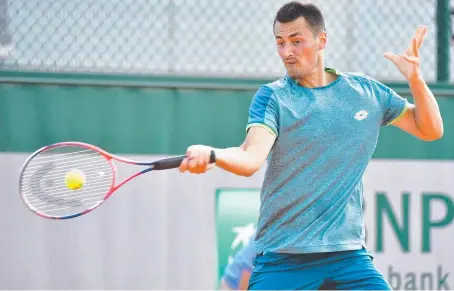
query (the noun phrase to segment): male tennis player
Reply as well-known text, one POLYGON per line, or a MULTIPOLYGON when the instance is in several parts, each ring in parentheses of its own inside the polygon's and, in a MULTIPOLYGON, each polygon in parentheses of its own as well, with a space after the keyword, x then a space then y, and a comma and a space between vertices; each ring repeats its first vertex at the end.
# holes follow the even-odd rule
POLYGON ((245 245, 237 252, 233 258, 232 262, 227 265, 224 271, 223 275, 221 279, 220 290, 247 290, 250 276, 254 267, 254 260, 256 255, 254 245, 255 233, 249 239, 249 243, 245 245))
POLYGON ((284 63, 287 73, 283 78, 260 87, 253 98, 249 113, 246 139, 240 147, 220 149, 202 145, 190 146, 187 151, 188 158, 181 163, 180 172, 203 173, 211 168, 210 157, 215 159, 215 165, 237 175, 250 176, 256 172, 268 157, 268 164, 261 192, 261 206, 255 243, 257 255, 254 269, 249 282, 249 290, 279 289, 392 289, 376 268, 369 253, 365 250, 363 213, 362 208, 363 194, 362 176, 375 150, 381 126, 393 125, 424 141, 438 140, 443 134, 442 120, 437 102, 421 75, 419 50, 427 29, 424 25, 419 27, 407 50, 400 54, 385 53, 384 57, 392 61, 407 80, 415 102, 411 104, 381 83, 366 75, 340 72, 324 68, 324 50, 328 39, 322 14, 315 5, 291 2, 282 6, 275 15, 274 33, 278 53, 284 63))

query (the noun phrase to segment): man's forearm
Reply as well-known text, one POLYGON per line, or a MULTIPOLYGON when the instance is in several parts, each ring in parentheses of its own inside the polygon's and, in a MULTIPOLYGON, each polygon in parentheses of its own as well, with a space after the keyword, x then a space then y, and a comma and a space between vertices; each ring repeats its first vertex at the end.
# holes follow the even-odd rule
POLYGON ((261 166, 262 162, 252 153, 247 151, 240 147, 230 147, 232 148, 220 149, 215 149, 216 159, 216 166, 234 174, 248 177, 254 174, 261 166))
POLYGON ((443 134, 443 124, 438 104, 433 94, 423 79, 417 79, 409 82, 410 89, 412 93, 415 103, 415 121, 418 128, 422 134, 428 138, 433 139, 440 138, 443 134))

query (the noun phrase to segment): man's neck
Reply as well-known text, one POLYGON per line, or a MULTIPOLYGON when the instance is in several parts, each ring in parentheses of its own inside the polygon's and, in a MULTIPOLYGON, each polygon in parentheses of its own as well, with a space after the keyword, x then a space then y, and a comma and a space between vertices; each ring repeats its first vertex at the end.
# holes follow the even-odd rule
POLYGON ((320 53, 318 60, 318 62, 316 66, 312 72, 302 77, 298 78, 298 83, 302 86, 307 88, 311 88, 324 87, 333 82, 338 78, 337 74, 330 72, 325 70, 324 57, 323 53, 320 53))
POLYGON ((333 82, 337 79, 337 75, 333 73, 327 71, 326 72, 324 67, 322 68, 318 68, 313 72, 305 76, 298 79, 298 83, 302 86, 307 88, 311 88, 322 87, 326 86, 333 82))

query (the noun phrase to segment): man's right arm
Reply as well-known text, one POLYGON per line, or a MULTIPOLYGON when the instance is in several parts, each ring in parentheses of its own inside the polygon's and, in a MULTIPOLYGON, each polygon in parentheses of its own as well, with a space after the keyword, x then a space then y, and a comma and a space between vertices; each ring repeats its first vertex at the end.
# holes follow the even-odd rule
POLYGON ((218 149, 203 145, 194 145, 189 147, 186 154, 187 158, 184 159, 179 168, 182 173, 186 171, 198 174, 204 173, 212 168, 209 163, 211 150, 215 150, 216 162, 216 166, 221 168, 236 175, 248 177, 252 175, 261 168, 269 153, 275 141, 276 137, 263 127, 254 126, 249 129, 245 141, 241 146, 222 149, 218 149))
POLYGON ((237 175, 249 177, 259 170, 263 164, 272 148, 276 138, 277 137, 264 128, 256 126, 249 129, 245 140, 242 146, 223 149, 215 149, 216 161, 217 166, 227 171, 237 175))
POLYGON ((248 177, 252 175, 261 168, 272 148, 277 137, 279 130, 278 105, 272 90, 266 86, 261 86, 254 96, 250 107, 247 126, 247 134, 245 140, 241 146, 222 149, 216 149, 208 146, 200 145, 190 146, 186 152, 187 157, 180 166, 180 171, 184 172, 187 170, 192 173, 200 174, 205 172, 213 167, 209 164, 211 151, 214 150, 216 158, 216 166, 234 174, 248 177))

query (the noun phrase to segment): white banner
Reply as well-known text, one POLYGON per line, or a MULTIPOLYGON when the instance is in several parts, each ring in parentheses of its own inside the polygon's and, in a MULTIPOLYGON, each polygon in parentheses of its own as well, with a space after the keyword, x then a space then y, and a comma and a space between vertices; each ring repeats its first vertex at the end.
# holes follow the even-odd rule
MULTIPOLYGON (((0 232, 4 234, 0 239, 0 259, 0 289, 212 289, 217 287, 220 260, 226 261, 231 253, 219 254, 218 249, 215 196, 221 189, 257 191, 261 186, 264 174, 264 168, 250 178, 241 177, 216 169, 205 175, 181 175, 177 170, 153 172, 146 174, 127 184, 98 209, 87 215, 68 221, 53 221, 45 220, 33 214, 24 206, 19 197, 17 179, 19 169, 27 155, 21 154, 0 154, 0 176, 3 183, 0 198, 0 232)), ((454 289, 454 203, 454 162, 444 161, 373 160, 364 177, 368 247, 375 256, 377 265, 395 289, 454 289)), ((242 244, 232 244, 239 228, 227 228, 221 232, 225 237, 224 242, 228 249, 235 245, 235 252, 242 244)), ((138 168, 132 166, 119 166, 119 173, 123 175, 133 174, 138 168)), ((138 160, 152 160, 162 156, 126 156, 138 160)), ((246 207, 240 208, 257 213, 257 207, 246 207)), ((242 203, 252 203, 246 197, 242 203)))
MULTIPOLYGON (((364 175, 365 201, 365 219, 367 231, 367 247, 374 254, 376 265, 382 272, 394 289, 417 290, 448 290, 454 287, 454 279, 452 273, 454 269, 454 254, 452 247, 454 240, 454 195, 454 182, 451 178, 454 174, 454 163, 439 161, 399 161, 373 160, 364 175)), ((259 188, 253 194, 246 188, 227 188, 219 190, 222 197, 219 201, 223 210, 218 225, 221 231, 218 235, 218 241, 225 241, 218 251, 221 269, 240 247, 233 248, 234 243, 245 233, 238 233, 238 229, 249 229, 252 222, 256 225, 255 214, 247 215, 243 209, 258 209, 259 199, 259 188), (252 203, 254 207, 246 207, 252 203), (228 234, 230 227, 232 233, 228 234)))
POLYGON ((370 165, 364 177, 364 184, 366 204, 367 245, 375 255, 377 265, 394 289, 419 290, 446 290, 454 288, 454 252, 453 248, 454 240, 454 163, 441 161, 379 161, 375 160, 370 165))

